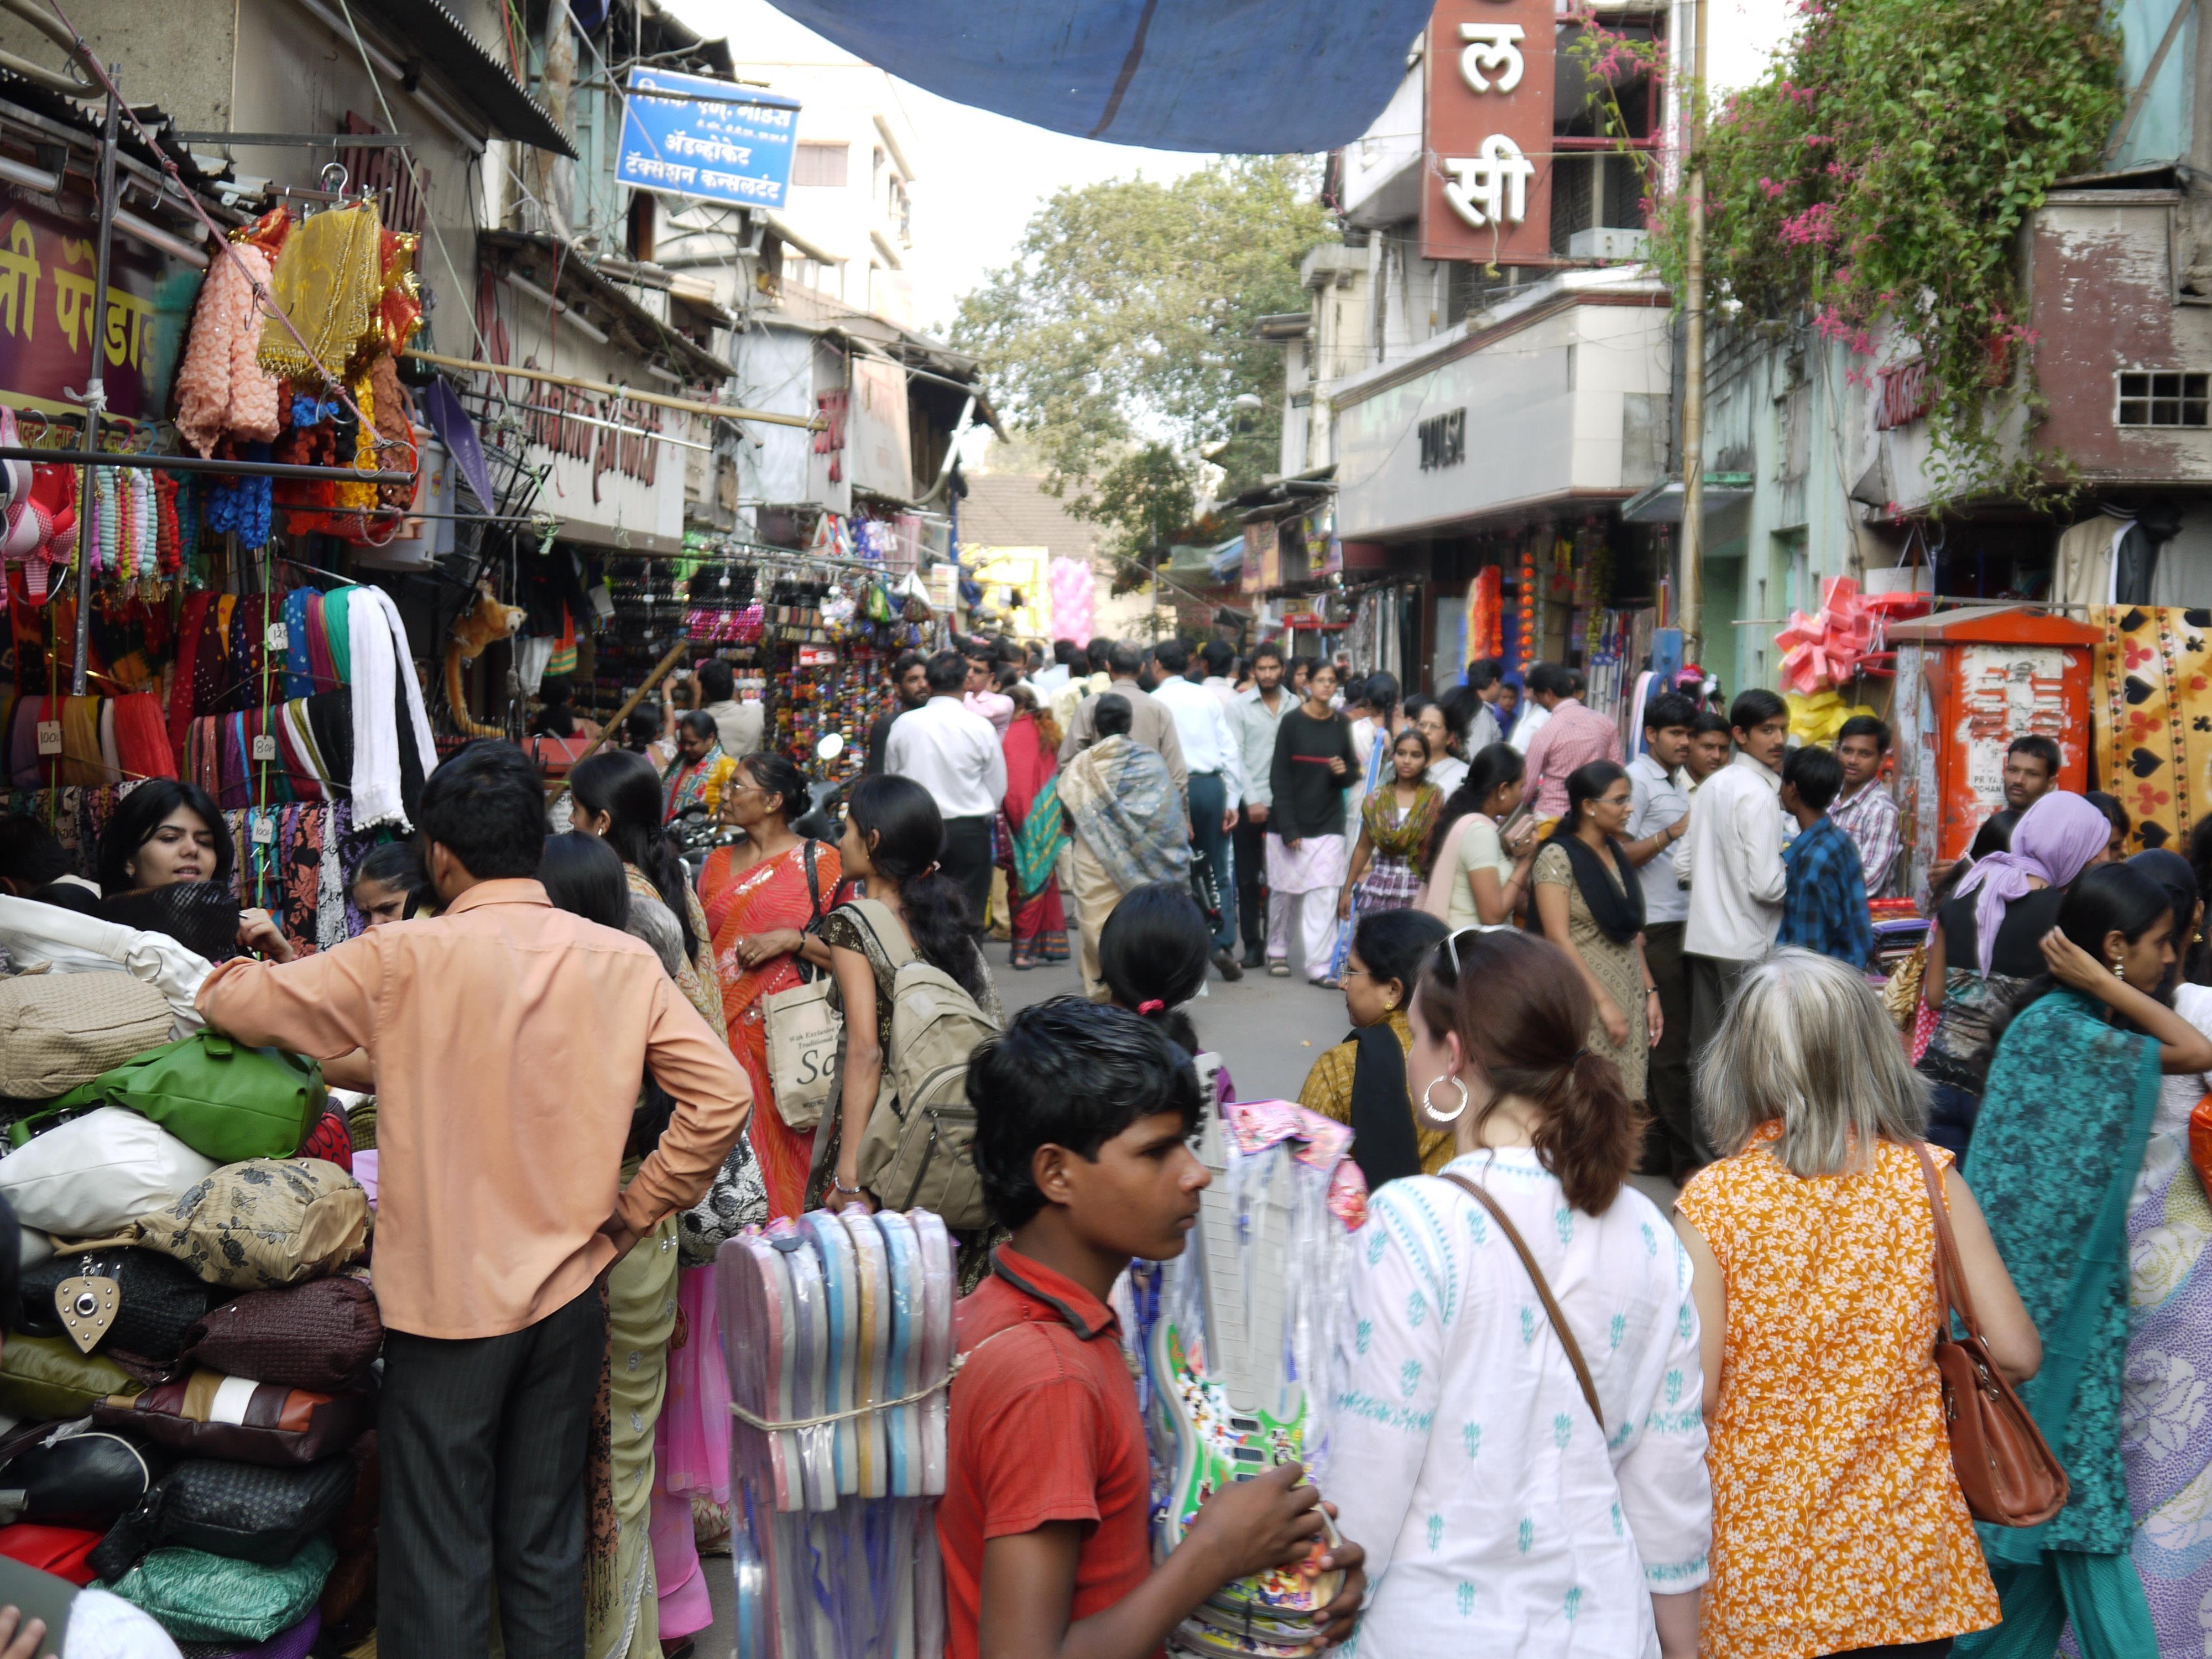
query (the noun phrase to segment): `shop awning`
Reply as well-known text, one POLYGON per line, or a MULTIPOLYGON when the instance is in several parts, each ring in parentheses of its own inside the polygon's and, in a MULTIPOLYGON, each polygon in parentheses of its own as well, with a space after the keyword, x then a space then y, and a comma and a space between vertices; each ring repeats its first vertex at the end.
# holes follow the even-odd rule
MULTIPOLYGON (((1685 487, 1680 478, 1665 478, 1648 487, 1624 502, 1620 514, 1624 522, 1680 524, 1683 517, 1685 487)), ((1752 475, 1746 473, 1710 473, 1705 474, 1703 500, 1707 512, 1719 510, 1749 500, 1754 493, 1752 475)))
POLYGON ((478 234, 479 245, 509 251, 512 268, 541 286, 550 289, 558 270, 559 296, 565 303, 583 305, 590 314, 607 323, 612 343, 644 357, 660 356, 672 363, 685 380, 719 382, 734 374, 732 368, 648 310, 595 268, 574 248, 548 234, 489 229, 478 234))
POLYGON ((1407 52, 1429 21, 1432 0, 774 0, 781 10, 864 59, 941 95, 1057 131, 1115 143, 1178 150, 1273 155, 1326 150, 1354 142, 1380 114, 1405 77, 1407 52))
POLYGON ((439 0, 356 0, 356 15, 374 19, 403 65, 411 58, 440 71, 446 86, 474 110, 496 135, 573 158, 579 155, 570 137, 515 80, 507 67, 486 50, 467 27, 439 0))

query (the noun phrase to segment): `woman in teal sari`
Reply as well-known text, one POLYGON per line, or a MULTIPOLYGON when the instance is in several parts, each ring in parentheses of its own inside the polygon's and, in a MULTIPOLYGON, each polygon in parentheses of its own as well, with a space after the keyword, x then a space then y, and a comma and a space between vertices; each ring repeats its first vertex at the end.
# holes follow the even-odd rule
POLYGON ((2173 908, 2166 891, 2140 872, 2121 866, 2092 869, 2074 885, 2041 946, 2051 978, 2035 981, 1997 1047, 1966 1168, 2001 1255, 2043 1337, 2043 1368, 2019 1392, 2069 1478, 2070 1498, 2057 1516, 2037 1528, 1978 1529, 2003 1612, 1999 1627, 1959 1638, 1954 1653, 1984 1659, 2050 1659, 2069 1623, 2082 1659, 2138 1659, 2158 1650, 2148 1607, 2130 1553, 2134 1531, 2122 1450, 2122 1396, 2129 1334, 2127 1211, 2157 1104, 2161 1073, 2199 1072, 2212 1064, 2212 1042, 2154 997, 2174 959, 2173 908))
POLYGON ((1065 815, 1059 802, 1056 756, 1061 739, 1060 729, 1027 686, 1016 685, 1011 694, 1017 710, 1002 738, 1008 785, 1000 811, 1000 863, 1007 873, 1012 939, 1011 966, 1018 971, 1066 960, 1069 950, 1057 872, 1059 857, 1068 839, 1065 815))

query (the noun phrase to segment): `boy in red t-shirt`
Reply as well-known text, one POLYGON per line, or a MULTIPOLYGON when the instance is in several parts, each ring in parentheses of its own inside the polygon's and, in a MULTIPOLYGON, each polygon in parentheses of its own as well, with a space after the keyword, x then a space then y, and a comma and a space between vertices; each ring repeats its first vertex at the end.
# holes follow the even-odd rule
MULTIPOLYGON (((1183 1250, 1208 1176, 1187 1145, 1200 1120, 1200 1096, 1188 1058, 1146 1019, 1071 996, 1025 1009, 970 1064, 969 1094, 978 1113, 975 1161, 993 1213, 1013 1230, 987 1279, 957 1308, 957 1346, 968 1357, 951 1391, 947 1491, 937 1511, 949 1609, 948 1659, 1149 1659, 1181 1621, 1224 1583, 1307 1557, 1323 1527, 1318 1494, 1293 1464, 1225 1488, 1200 1508, 1181 1545, 1155 1570, 1149 1543, 1150 1475, 1144 1427, 1108 1296, 1130 1258, 1170 1259, 1183 1250)), ((1347 1638, 1364 1589, 1361 1548, 1346 1540, 1318 1558, 1312 1571, 1346 1570, 1344 1589, 1316 1621, 1330 1643, 1347 1638)))

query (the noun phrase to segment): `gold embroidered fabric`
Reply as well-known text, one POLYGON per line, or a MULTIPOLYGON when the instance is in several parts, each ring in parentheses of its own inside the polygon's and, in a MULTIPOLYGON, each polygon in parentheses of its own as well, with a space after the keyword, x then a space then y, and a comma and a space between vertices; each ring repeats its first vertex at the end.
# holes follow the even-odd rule
POLYGON ((271 316, 264 324, 258 356, 262 368, 274 375, 299 380, 312 379, 317 358, 331 374, 342 375, 358 354, 374 345, 378 337, 378 308, 384 289, 380 214, 374 202, 314 215, 289 233, 271 277, 272 296, 309 348, 305 352, 281 318, 271 316))

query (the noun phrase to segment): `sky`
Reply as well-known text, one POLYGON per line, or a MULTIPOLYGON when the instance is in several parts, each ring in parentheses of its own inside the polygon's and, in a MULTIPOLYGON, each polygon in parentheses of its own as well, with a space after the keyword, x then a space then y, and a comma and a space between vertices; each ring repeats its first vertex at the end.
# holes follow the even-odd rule
MULTIPOLYGON (((1171 179, 1206 165, 1206 155, 1146 149, 1077 138, 957 103, 901 81, 895 83, 918 141, 914 166, 915 319, 933 333, 950 325, 959 296, 981 284, 988 270, 1008 262, 1032 213, 1058 188, 1139 175, 1155 179, 1171 179)), ((672 8, 687 25, 706 35, 726 37, 741 76, 749 52, 775 61, 853 64, 853 56, 775 10, 766 0, 675 0, 672 8)))

